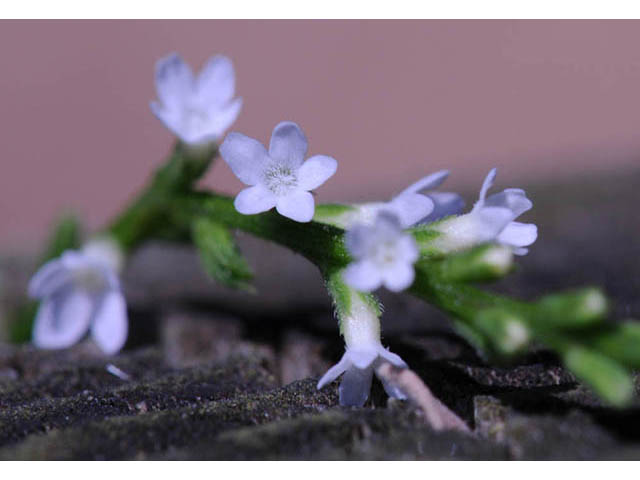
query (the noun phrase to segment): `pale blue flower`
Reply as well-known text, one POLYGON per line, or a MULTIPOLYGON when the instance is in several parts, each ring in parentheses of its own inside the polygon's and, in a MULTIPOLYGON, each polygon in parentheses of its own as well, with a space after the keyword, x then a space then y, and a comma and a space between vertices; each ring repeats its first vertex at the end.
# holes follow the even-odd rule
POLYGON ((415 274, 413 265, 419 257, 419 251, 413 236, 403 232, 400 221, 397 216, 387 211, 379 213, 373 225, 359 224, 348 230, 345 236, 346 246, 354 261, 347 266, 343 273, 344 282, 358 290, 366 292, 372 291, 383 285, 391 291, 400 291, 409 287, 413 282, 415 274))
POLYGON ((282 215, 298 222, 309 222, 313 217, 315 209, 314 199, 310 191, 320 186, 337 171, 337 163, 335 159, 322 155, 316 155, 304 161, 307 150, 307 141, 301 129, 294 122, 281 122, 274 128, 268 151, 256 140, 236 132, 229 133, 220 147, 220 154, 238 178, 250 187, 243 190, 235 197, 234 205, 238 212, 248 215, 267 211, 274 207, 282 215))
POLYGON ((151 102, 151 110, 165 125, 170 130, 185 143, 191 145, 205 144, 219 140, 236 119, 242 106, 242 99, 234 98, 235 86, 235 75, 232 63, 228 58, 218 55, 209 59, 198 76, 194 77, 192 70, 178 54, 171 54, 157 62, 155 77, 156 88, 159 102, 151 102))
MULTIPOLYGON (((442 170, 426 176, 416 182, 405 189, 390 202, 395 203, 404 198, 410 198, 415 195, 417 195, 428 198, 432 202, 432 207, 426 215, 422 212, 416 211, 407 221, 402 222, 404 228, 419 224, 431 223, 444 217, 460 213, 464 207, 464 200, 460 195, 452 192, 438 192, 434 190, 444 182, 450 173, 448 170, 442 170)), ((409 213, 399 213, 401 219, 409 213)), ((410 208, 405 208, 404 211, 410 211, 410 208)))
POLYGON ((537 225, 521 223, 514 220, 534 206, 523 189, 510 188, 487 197, 487 192, 493 184, 497 171, 494 167, 489 173, 483 183, 478 200, 470 212, 444 221, 433 227, 443 235, 433 240, 433 246, 444 252, 460 251, 482 243, 494 242, 511 247, 515 255, 525 255, 528 251, 527 247, 535 242, 537 238, 537 225))
POLYGON ((342 228, 347 229, 356 224, 373 224, 378 214, 382 212, 388 212, 397 216, 403 228, 408 228, 417 224, 430 223, 446 216, 460 213, 464 206, 464 202, 461 196, 455 193, 433 191, 449 176, 449 171, 443 170, 426 176, 411 185, 395 196, 389 202, 371 202, 352 205, 353 208, 329 217, 323 217, 320 221, 342 228))
POLYGON ((117 253, 103 242, 90 243, 81 251, 67 250, 61 256, 46 263, 31 279, 28 290, 30 296, 41 301, 40 307, 35 321, 33 333, 33 342, 38 348, 53 349, 67 348, 78 342, 90 330, 92 339, 106 354, 113 354, 120 350, 126 341, 128 329, 128 322, 125 301, 117 274, 119 260, 117 253))
MULTIPOLYGON (((317 388, 321 389, 344 373, 339 388, 339 397, 340 405, 347 406, 363 406, 369 395, 373 374, 378 366, 385 361, 401 368, 407 368, 406 363, 397 355, 387 350, 378 342, 372 342, 368 344, 348 347, 339 362, 328 370, 318 382, 317 388)), ((391 398, 406 399, 404 393, 380 377, 386 392, 391 398)))

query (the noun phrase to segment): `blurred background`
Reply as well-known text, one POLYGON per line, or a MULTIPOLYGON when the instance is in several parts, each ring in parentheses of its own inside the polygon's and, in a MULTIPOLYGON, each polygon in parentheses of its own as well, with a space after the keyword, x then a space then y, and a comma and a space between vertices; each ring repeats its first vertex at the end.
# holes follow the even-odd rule
MULTIPOLYGON (((43 241, 49 225, 63 208, 78 211, 93 229, 117 212, 160 164, 175 139, 149 111, 149 101, 155 98, 153 71, 155 60, 174 50, 198 69, 209 56, 220 52, 233 58, 237 74, 237 91, 246 104, 234 128, 267 143, 274 124, 286 118, 300 123, 310 140, 310 152, 332 155, 340 162, 338 174, 318 191, 320 201, 361 200, 388 197, 424 174, 446 167, 453 171, 447 187, 474 195, 489 167, 499 166, 498 188, 593 178, 607 171, 634 172, 640 163, 640 22, 633 21, 4 21, 0 22, 0 251, 33 254, 43 241)), ((222 162, 208 173, 206 184, 234 194, 242 186, 222 162)))

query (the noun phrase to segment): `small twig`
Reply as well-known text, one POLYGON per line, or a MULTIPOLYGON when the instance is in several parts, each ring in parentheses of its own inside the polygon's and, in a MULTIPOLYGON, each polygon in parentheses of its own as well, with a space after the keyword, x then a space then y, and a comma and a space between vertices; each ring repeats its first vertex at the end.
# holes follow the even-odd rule
POLYGON ((402 391, 407 397, 411 401, 424 412, 427 423, 436 431, 449 430, 454 430, 467 433, 470 433, 470 429, 465 422, 435 397, 419 376, 410 369, 396 367, 387 362, 383 362, 377 367, 376 372, 378 376, 402 391))
POLYGON ((124 381, 129 381, 131 378, 131 376, 111 363, 110 363, 105 366, 107 372, 119 378, 124 381))

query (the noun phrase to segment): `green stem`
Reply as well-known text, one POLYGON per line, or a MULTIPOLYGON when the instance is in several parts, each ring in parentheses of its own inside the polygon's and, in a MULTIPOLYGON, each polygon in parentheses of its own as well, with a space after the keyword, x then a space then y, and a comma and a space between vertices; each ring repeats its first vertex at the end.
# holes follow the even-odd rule
POLYGON ((155 236, 161 236, 165 233, 175 231, 173 227, 167 223, 166 213, 176 195, 188 192, 192 189, 195 183, 205 172, 218 153, 217 146, 212 145, 195 148, 187 146, 177 142, 167 162, 157 170, 147 188, 141 192, 125 211, 121 214, 105 229, 120 245, 125 252, 129 252, 146 240, 155 236))
POLYGON ((326 282, 327 289, 334 302, 341 332, 348 346, 380 341, 380 308, 375 296, 358 292, 344 284, 342 280, 342 271, 351 260, 344 244, 344 230, 333 226, 317 222, 301 223, 290 220, 273 211, 255 215, 245 215, 238 213, 234 206, 232 198, 208 192, 197 192, 174 199, 170 213, 172 223, 180 228, 192 222, 194 218, 206 218, 227 228, 239 230, 286 247, 306 258, 318 267, 326 282))
POLYGON ((381 339, 380 317, 382 312, 378 300, 371 294, 359 292, 345 284, 342 278, 342 270, 336 270, 327 278, 326 285, 328 292, 332 298, 339 323, 340 333, 344 337, 346 347, 369 346, 373 343, 380 343, 381 339))
POLYGON ((198 192, 176 198, 172 203, 171 216, 176 225, 190 224, 194 218, 204 216, 229 228, 243 231, 286 247, 302 255, 317 266, 325 276, 347 265, 350 259, 343 242, 344 231, 338 228, 314 222, 301 223, 290 220, 273 211, 255 215, 245 215, 238 213, 233 204, 233 198, 212 193, 198 192))

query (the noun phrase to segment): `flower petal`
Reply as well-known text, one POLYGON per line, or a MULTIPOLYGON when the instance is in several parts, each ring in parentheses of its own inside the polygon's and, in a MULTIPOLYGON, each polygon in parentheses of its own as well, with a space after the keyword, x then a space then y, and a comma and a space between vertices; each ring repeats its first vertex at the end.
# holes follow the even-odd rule
POLYGON ((348 265, 343 272, 343 278, 346 284, 359 291, 368 292, 375 290, 382 284, 382 277, 378 268, 371 262, 367 260, 361 260, 363 261, 353 262, 348 265))
POLYGON ((37 314, 33 331, 33 342, 38 348, 53 349, 67 348, 79 341, 88 330, 93 307, 93 303, 90 296, 80 291, 74 290, 67 290, 45 300, 41 305, 37 314))
POLYGON ((363 348, 353 347, 349 347, 347 351, 350 361, 356 368, 361 369, 365 369, 372 366, 374 362, 378 356, 378 350, 375 345, 368 344, 363 348))
POLYGON ((450 192, 432 192, 427 195, 434 203, 434 209, 427 217, 422 219, 419 223, 424 224, 433 222, 450 215, 455 215, 461 213, 465 205, 464 199, 458 194, 450 192))
POLYGON ((241 110, 243 103, 242 98, 237 98, 229 103, 216 109, 216 111, 211 113, 211 122, 207 129, 208 134, 210 139, 214 141, 222 137, 224 133, 236 120, 241 110))
POLYGON ((480 208, 484 205, 486 194, 493 184, 495 178, 497 173, 497 168, 492 168, 485 178, 482 185, 479 196, 479 199, 474 206, 473 210, 480 208))
POLYGON ((398 196, 409 193, 418 193, 422 191, 429 190, 436 188, 445 181, 448 176, 450 172, 447 170, 442 170, 426 176, 411 185, 401 192, 398 196))
POLYGON ((397 240, 396 245, 396 252, 397 250, 396 259, 406 263, 413 263, 418 260, 419 256, 419 249, 415 240, 414 237, 408 234, 402 234, 402 236, 397 240))
POLYGON ((475 220, 474 225, 474 229, 475 243, 481 243, 495 240, 497 237, 507 226, 515 218, 513 212, 507 208, 501 207, 485 207, 467 214, 475 220))
POLYGON ((105 353, 110 355, 118 352, 124 345, 126 341, 128 332, 128 322, 125 299, 122 293, 116 290, 106 293, 103 297, 92 320, 91 331, 92 338, 96 343, 105 353))
POLYGON ((345 233, 345 244, 352 257, 356 259, 361 259, 366 256, 372 244, 375 240, 374 236, 375 232, 372 226, 361 223, 357 223, 345 233))
POLYGON ((211 104, 216 105, 221 105, 230 101, 233 97, 235 90, 235 74, 232 62, 229 58, 221 55, 217 55, 210 58, 200 72, 195 82, 197 98, 201 105, 206 106, 211 104))
POLYGON ((276 161, 281 162, 292 168, 296 169, 302 165, 306 154, 308 145, 306 137, 298 125, 293 122, 287 121, 283 121, 276 126, 273 130, 269 148, 269 156, 276 161))
POLYGON ((353 367, 346 370, 343 376, 339 389, 339 397, 340 405, 345 406, 355 406, 359 407, 363 406, 367 399, 370 391, 373 373, 373 368, 360 369, 353 367))
POLYGON ((518 222, 510 222, 497 237, 498 242, 516 247, 525 247, 534 243, 537 238, 537 226, 534 224, 526 224, 518 222))
POLYGON ((238 212, 247 215, 255 214, 270 210, 272 208, 276 205, 276 198, 274 194, 261 185, 256 185, 242 190, 236 197, 234 201, 234 206, 238 212))
POLYGON ((337 168, 337 161, 331 157, 320 155, 315 155, 304 162, 297 172, 298 180, 298 186, 300 189, 310 191, 320 186, 336 172, 337 168))
POLYGON ((341 359, 337 364, 333 366, 322 376, 317 385, 318 390, 323 388, 324 386, 333 381, 337 378, 349 368, 350 364, 347 353, 345 353, 341 359))
POLYGON ((61 262, 67 269, 74 270, 78 268, 83 268, 90 264, 87 258, 84 254, 79 251, 75 250, 67 250, 59 257, 61 262))
POLYGON ((298 222, 310 222, 313 218, 315 207, 313 195, 308 192, 300 190, 296 190, 285 196, 277 197, 276 206, 277 211, 282 215, 298 222))
POLYGON ((485 204, 486 206, 490 206, 508 208, 513 212, 514 218, 516 218, 525 212, 532 208, 533 204, 530 199, 527 198, 524 190, 520 189, 505 189, 504 191, 490 196, 486 199, 485 204))
POLYGON ((376 217, 374 226, 375 230, 374 234, 378 239, 379 242, 390 240, 394 240, 402 233, 402 226, 398 217, 395 213, 382 210, 376 217))
POLYGON ((53 294, 58 290, 68 285, 71 280, 71 274, 59 257, 44 264, 34 275, 29 282, 28 291, 29 296, 33 298, 43 298, 53 294))
POLYGON ((404 368, 408 368, 407 364, 403 361, 401 357, 385 348, 381 344, 378 350, 378 355, 383 359, 387 361, 397 367, 404 368))
POLYGON ((403 228, 407 228, 415 224, 429 215, 434 210, 434 203, 428 196, 416 193, 403 193, 394 198, 388 205, 388 209, 397 215, 403 228))
POLYGON ((173 53, 159 60, 156 64, 155 80, 158 97, 165 108, 172 110, 182 106, 192 91, 194 81, 192 72, 190 68, 182 59, 179 55, 173 53))
POLYGON ((392 291, 397 292, 404 290, 410 286, 413 282, 415 277, 415 272, 412 264, 403 262, 396 262, 393 266, 387 268, 382 272, 383 278, 383 283, 386 288, 392 291))
POLYGON ((164 124, 166 128, 183 141, 190 144, 190 140, 187 135, 181 124, 181 118, 182 112, 178 109, 168 109, 157 102, 151 102, 150 105, 152 111, 157 118, 164 124))
POLYGON ((120 272, 124 265, 124 254, 122 249, 112 236, 102 235, 93 238, 82 246, 81 252, 89 262, 101 265, 107 270, 114 273, 120 272))
POLYGON ((261 183, 263 171, 269 159, 266 150, 263 145, 256 140, 237 132, 231 132, 226 137, 220 148, 221 155, 225 161, 230 167, 235 175, 244 183, 248 185, 254 185, 261 183))

